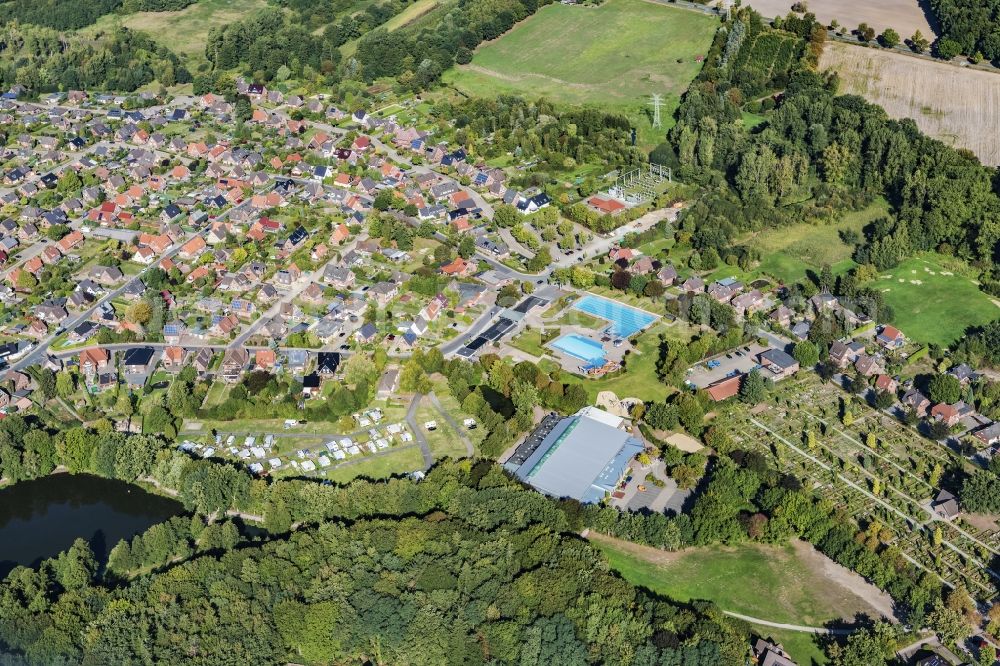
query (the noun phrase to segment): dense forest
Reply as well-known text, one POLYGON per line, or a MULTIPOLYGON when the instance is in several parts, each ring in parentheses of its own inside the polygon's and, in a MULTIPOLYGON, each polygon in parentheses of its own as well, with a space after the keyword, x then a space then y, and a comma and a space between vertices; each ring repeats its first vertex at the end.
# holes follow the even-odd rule
POLYGON ((7 24, 0 35, 0 87, 5 89, 17 83, 34 92, 77 89, 132 91, 155 80, 165 85, 190 82, 190 74, 174 53, 157 44, 144 34, 121 28, 99 35, 94 39, 64 35, 52 29, 27 25, 7 24))
POLYGON ((951 58, 959 54, 983 58, 993 61, 1000 61, 1000 2, 996 0, 930 0, 930 7, 938 23, 939 38, 935 45, 935 50, 940 57, 951 58))
MULTIPOLYGON (((206 664, 339 663, 361 660, 379 664, 512 663, 529 665, 605 663, 668 666, 709 666, 744 663, 750 633, 709 605, 682 606, 648 596, 611 573, 599 552, 568 532, 579 528, 555 503, 517 484, 491 463, 437 466, 424 481, 356 482, 345 488, 302 485, 316 514, 289 534, 244 539, 228 524, 176 518, 114 549, 108 569, 102 571, 84 542, 35 569, 17 567, 0 586, 0 645, 24 655, 28 663, 202 663, 206 664)), ((278 482, 271 487, 296 486, 297 482, 278 482)))
POLYGON ((115 10, 122 4, 122 0, 14 0, 0 4, 0 21, 7 23, 14 21, 48 27, 59 30, 77 29, 90 25, 102 16, 115 10))
POLYGON ((645 161, 645 156, 631 144, 631 123, 624 115, 609 114, 595 108, 579 107, 562 108, 544 100, 528 101, 518 97, 500 96, 495 99, 472 98, 457 104, 442 102, 433 110, 437 117, 454 119, 457 130, 456 141, 487 159, 511 153, 526 159, 536 160, 535 170, 556 171, 574 168, 577 164, 596 163, 617 166, 635 165, 645 161))
POLYGON ((984 270, 984 288, 995 293, 998 287, 996 268, 1000 253, 1000 201, 993 183, 994 173, 967 151, 954 149, 921 134, 912 120, 892 121, 883 109, 856 96, 837 96, 837 77, 815 72, 815 56, 825 36, 810 15, 785 19, 780 31, 765 25, 753 10, 742 10, 717 37, 704 70, 685 96, 670 135, 682 176, 703 183, 708 193, 690 210, 688 224, 695 228, 693 242, 700 252, 713 248, 722 256, 742 254, 747 248, 734 247, 735 239, 746 231, 801 222, 826 223, 883 195, 891 203, 894 215, 867 228, 854 256, 858 263, 872 265, 878 270, 889 268, 918 251, 933 250, 959 256, 984 270), (751 129, 740 120, 744 107, 769 112, 766 123, 751 129), (799 57, 781 45, 786 39, 800 39, 799 57), (792 58, 796 65, 786 74, 779 58, 792 58), (762 38, 771 46, 757 50, 762 38), (754 54, 748 59, 742 55, 747 48, 754 54), (746 71, 766 73, 748 77, 746 71), (769 39, 775 33, 783 40, 769 39))

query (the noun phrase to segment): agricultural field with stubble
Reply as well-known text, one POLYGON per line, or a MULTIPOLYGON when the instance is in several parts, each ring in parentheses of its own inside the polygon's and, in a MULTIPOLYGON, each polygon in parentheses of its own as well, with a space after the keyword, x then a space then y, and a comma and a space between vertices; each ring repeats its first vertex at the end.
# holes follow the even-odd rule
POLYGON ((841 78, 840 93, 858 94, 883 107, 890 116, 897 119, 912 118, 923 132, 955 147, 970 149, 985 165, 1000 165, 1000 77, 996 73, 960 67, 873 48, 868 48, 833 42, 826 45, 820 61, 821 68, 835 70, 841 78))
POLYGON ((703 13, 637 0, 610 0, 599 7, 552 4, 544 7, 499 38, 479 46, 470 64, 453 68, 444 74, 443 80, 465 94, 490 97, 502 94, 512 94, 570 104, 586 104, 626 114, 639 130, 641 144, 656 144, 670 125, 681 96, 701 68, 700 57, 707 53, 719 21, 703 13), (665 97, 662 109, 663 129, 655 133, 651 125, 650 95, 657 92, 665 97))
MULTIPOLYGON (((904 38, 908 38, 918 29, 927 38, 933 40, 934 34, 919 0, 880 0, 876 3, 869 0, 808 0, 807 5, 809 11, 815 14, 818 20, 826 25, 835 20, 841 25, 853 30, 863 21, 880 33, 887 28, 893 28, 904 38)), ((742 5, 750 6, 767 18, 788 15, 795 0, 745 0, 742 5)))

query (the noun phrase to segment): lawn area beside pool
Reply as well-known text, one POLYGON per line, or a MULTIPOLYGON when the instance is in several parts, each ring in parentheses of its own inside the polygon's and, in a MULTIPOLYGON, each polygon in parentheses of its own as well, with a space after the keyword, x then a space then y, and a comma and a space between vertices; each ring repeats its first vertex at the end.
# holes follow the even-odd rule
POLYGON ((543 357, 548 352, 542 347, 541 338, 541 331, 537 329, 528 329, 523 332, 511 340, 509 344, 515 348, 538 358, 543 357))
POLYGON ((683 340, 690 339, 685 325, 679 322, 670 327, 661 321, 640 334, 634 350, 626 358, 626 370, 613 376, 596 379, 586 378, 580 375, 567 373, 562 374, 563 379, 570 383, 579 383, 586 391, 591 403, 595 402, 598 393, 602 391, 614 391, 619 398, 636 397, 646 401, 660 401, 677 390, 663 383, 656 374, 656 362, 658 351, 660 334, 665 333, 668 337, 683 340))
MULTIPOLYGON (((699 599, 713 601, 722 609, 774 622, 811 626, 821 626, 830 621, 844 618, 851 619, 858 611, 877 618, 878 612, 861 597, 867 591, 855 590, 831 574, 826 565, 833 563, 804 543, 775 546, 747 544, 736 547, 700 548, 671 553, 614 540, 600 535, 591 535, 591 542, 603 552, 613 568, 632 583, 681 602, 699 599)), ((784 631, 777 634, 763 625, 759 630, 766 636, 775 635, 799 664, 827 663, 822 651, 810 634, 784 631)))
POLYGON ((950 270, 944 266, 948 259, 929 254, 905 261, 896 268, 884 272, 871 286, 883 293, 885 302, 894 309, 893 323, 909 338, 921 343, 933 343, 946 346, 961 338, 968 327, 986 324, 1000 317, 1000 308, 957 266, 950 270))

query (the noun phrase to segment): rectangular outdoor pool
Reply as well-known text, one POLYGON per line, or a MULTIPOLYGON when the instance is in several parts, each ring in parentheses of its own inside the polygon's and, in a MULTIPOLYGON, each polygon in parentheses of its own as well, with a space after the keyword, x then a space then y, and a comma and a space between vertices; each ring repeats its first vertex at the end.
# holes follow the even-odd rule
POLYGON ((603 344, 580 335, 572 334, 567 334, 550 343, 550 346, 574 357, 587 362, 603 365, 605 361, 603 344))
POLYGON ((606 320, 611 324, 608 330, 608 334, 622 338, 627 338, 644 328, 656 320, 657 316, 603 297, 592 295, 587 295, 573 304, 572 308, 606 320))

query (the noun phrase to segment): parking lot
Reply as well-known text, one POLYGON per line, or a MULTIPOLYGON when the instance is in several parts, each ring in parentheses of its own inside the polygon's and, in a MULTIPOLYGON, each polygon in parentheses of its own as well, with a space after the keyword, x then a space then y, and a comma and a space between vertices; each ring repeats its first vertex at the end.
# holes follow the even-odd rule
POLYGON ((686 380, 698 388, 705 388, 732 375, 746 373, 757 366, 757 356, 768 348, 755 342, 731 351, 707 359, 692 367, 686 375, 686 380), (715 367, 709 368, 709 363, 715 367))

